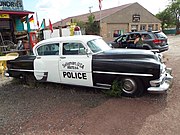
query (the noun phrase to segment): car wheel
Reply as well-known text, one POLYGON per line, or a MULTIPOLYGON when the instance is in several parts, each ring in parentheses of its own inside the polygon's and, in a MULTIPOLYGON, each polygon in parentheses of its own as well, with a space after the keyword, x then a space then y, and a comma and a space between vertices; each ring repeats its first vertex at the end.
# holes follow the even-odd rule
POLYGON ((147 50, 151 50, 152 48, 150 45, 146 44, 144 46, 143 44, 143 49, 147 50))
POLYGON ((25 74, 24 77, 25 84, 31 87, 34 87, 36 84, 36 80, 33 74, 25 74))
POLYGON ((124 78, 120 80, 121 87, 122 93, 123 96, 132 97, 138 97, 142 95, 144 90, 144 87, 142 81, 140 79, 131 77, 126 77, 128 78, 124 78))

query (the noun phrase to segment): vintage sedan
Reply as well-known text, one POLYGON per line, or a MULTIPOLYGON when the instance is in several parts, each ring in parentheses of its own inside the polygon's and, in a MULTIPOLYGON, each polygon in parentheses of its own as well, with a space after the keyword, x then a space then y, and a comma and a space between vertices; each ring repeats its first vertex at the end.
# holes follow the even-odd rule
POLYGON ((160 54, 153 52, 149 50, 127 49, 113 49, 107 45, 102 38, 102 37, 90 35, 83 35, 79 36, 62 37, 53 38, 39 42, 33 49, 33 55, 25 56, 21 56, 13 60, 7 61, 7 67, 6 76, 18 78, 22 78, 24 80, 29 80, 28 77, 33 76, 36 81, 50 82, 66 84, 92 87, 106 89, 111 89, 112 85, 114 81, 119 82, 120 87, 123 95, 131 97, 143 95, 141 94, 146 91, 150 92, 159 93, 164 92, 168 90, 172 82, 171 69, 167 68, 163 62, 162 64, 162 58, 160 54))

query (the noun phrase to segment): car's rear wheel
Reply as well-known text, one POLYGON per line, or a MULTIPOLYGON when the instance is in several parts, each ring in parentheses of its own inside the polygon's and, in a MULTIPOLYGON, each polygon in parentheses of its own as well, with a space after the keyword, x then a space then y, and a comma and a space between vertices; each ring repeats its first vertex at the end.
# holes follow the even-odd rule
POLYGON ((37 83, 35 78, 34 75, 29 73, 30 74, 26 73, 24 76, 24 80, 26 85, 28 85, 32 87, 36 85, 36 83, 37 83))
POLYGON ((140 79, 133 77, 127 77, 122 79, 121 78, 120 83, 123 97, 124 96, 133 97, 137 97, 142 95, 144 90, 144 87, 142 81, 140 79))
POLYGON ((147 50, 151 50, 152 48, 150 45, 146 44, 144 44, 143 47, 143 49, 147 50))

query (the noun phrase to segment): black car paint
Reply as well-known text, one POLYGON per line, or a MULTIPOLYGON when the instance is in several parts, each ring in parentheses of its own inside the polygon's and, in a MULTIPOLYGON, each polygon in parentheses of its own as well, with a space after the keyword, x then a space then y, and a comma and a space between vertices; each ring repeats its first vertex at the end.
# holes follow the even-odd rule
MULTIPOLYGON (((141 78, 144 83, 145 84, 149 86, 150 85, 146 83, 150 81, 151 80, 158 79, 160 76, 160 64, 157 57, 155 56, 153 52, 143 50, 121 49, 113 49, 106 51, 92 55, 92 72, 93 84, 94 86, 98 86, 98 84, 107 84, 111 85, 112 83, 115 79, 127 76, 126 73, 131 76, 141 78), (94 71, 100 71, 105 73, 97 73, 94 71), (124 75, 120 75, 115 73, 125 73, 124 75), (153 76, 142 76, 147 74, 151 75, 153 76), (116 74, 111 74, 112 72, 116 74)), ((19 78, 23 76, 24 74, 29 73, 33 74, 34 68, 33 64, 36 57, 37 56, 21 56, 13 60, 11 60, 7 62, 7 66, 8 68, 7 72, 11 77, 15 77, 19 78)))
POLYGON ((113 83, 111 82, 117 78, 119 78, 127 76, 131 76, 140 78, 145 82, 149 82, 150 80, 154 80, 159 78, 160 76, 160 63, 155 55, 151 52, 150 51, 138 50, 135 51, 131 49, 126 50, 122 49, 114 49, 107 51, 94 55, 93 56, 92 60, 93 66, 92 68, 93 72, 98 71, 104 72, 102 73, 93 73, 93 79, 94 85, 99 84, 111 84, 113 83), (117 73, 125 73, 121 75, 117 73), (153 76, 145 76, 148 75, 148 74, 153 76))
POLYGON ((8 72, 10 76, 13 77, 19 78, 20 77, 24 74, 28 72, 29 73, 34 73, 32 72, 34 69, 34 64, 33 66, 34 60, 36 57, 37 56, 33 56, 29 55, 31 56, 21 55, 23 56, 20 56, 14 60, 11 60, 7 61, 7 69, 8 67, 7 74, 8 72))

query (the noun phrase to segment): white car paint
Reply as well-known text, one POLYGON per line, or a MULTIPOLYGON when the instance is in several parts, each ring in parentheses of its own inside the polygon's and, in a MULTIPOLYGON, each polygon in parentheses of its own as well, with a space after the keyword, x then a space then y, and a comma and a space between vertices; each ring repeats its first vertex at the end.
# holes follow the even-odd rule
POLYGON ((34 61, 34 75, 38 81, 39 80, 43 79, 43 77, 46 77, 44 72, 48 72, 47 79, 47 81, 52 82, 62 83, 69 84, 78 85, 89 86, 93 86, 92 73, 92 54, 93 54, 90 49, 87 45, 87 42, 93 39, 98 39, 102 37, 96 36, 72 36, 70 37, 61 37, 45 40, 40 42, 33 48, 33 52, 36 57, 34 61), (79 55, 63 55, 62 48, 62 43, 64 42, 75 42, 83 44, 89 54, 79 55), (42 56, 38 55, 37 49, 41 46, 46 45, 52 43, 58 43, 59 45, 59 55, 48 55, 42 56))

